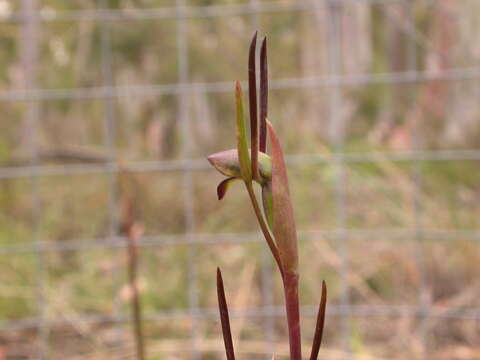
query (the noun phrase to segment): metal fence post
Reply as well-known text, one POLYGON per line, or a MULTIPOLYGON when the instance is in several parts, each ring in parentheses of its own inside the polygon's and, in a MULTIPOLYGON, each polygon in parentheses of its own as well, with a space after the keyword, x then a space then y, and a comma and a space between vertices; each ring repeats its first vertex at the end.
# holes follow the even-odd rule
MULTIPOLYGON (((46 284, 47 278, 46 257, 44 252, 40 251, 41 245, 40 231, 41 223, 41 211, 39 177, 31 177, 32 191, 31 201, 32 211, 32 228, 33 246, 35 250, 36 276, 36 284, 38 332, 39 349, 38 354, 39 359, 43 360, 48 358, 49 346, 49 330, 47 316, 46 284)), ((22 87, 25 91, 29 91, 37 87, 37 67, 39 59, 39 23, 37 15, 38 11, 38 7, 37 0, 22 0, 21 5, 22 17, 21 42, 21 62, 24 72, 22 87)), ((39 104, 37 100, 32 99, 27 101, 25 114, 23 134, 25 145, 27 146, 30 159, 30 166, 35 167, 38 163, 38 136, 39 104)))

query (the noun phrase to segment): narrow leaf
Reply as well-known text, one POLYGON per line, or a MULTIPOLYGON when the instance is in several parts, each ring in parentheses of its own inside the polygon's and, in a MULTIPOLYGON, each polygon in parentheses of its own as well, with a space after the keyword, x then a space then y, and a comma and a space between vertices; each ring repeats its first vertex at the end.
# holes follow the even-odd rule
POLYGON ((260 57, 260 131, 259 148, 260 152, 266 152, 267 129, 266 120, 268 116, 268 75, 267 52, 267 42, 265 37, 262 43, 260 57))
POLYGON ((237 138, 237 147, 240 169, 242 177, 245 182, 251 182, 252 178, 250 162, 246 133, 243 108, 242 90, 239 82, 237 80, 236 85, 236 92, 235 96, 236 102, 236 116, 237 138))
POLYGON ((273 205, 272 228, 275 239, 283 266, 285 272, 291 272, 296 273, 298 266, 298 256, 296 228, 292 204, 291 202, 286 168, 282 149, 278 138, 270 122, 267 119, 268 132, 271 144, 272 162, 272 199, 273 205))
POLYGON ((231 184, 236 180, 239 178, 231 177, 222 181, 217 187, 217 192, 218 200, 222 200, 231 184))
POLYGON ((217 292, 219 308, 220 315, 222 328, 222 332, 226 351, 227 360, 235 360, 234 349, 231 332, 229 317, 224 288, 223 281, 220 269, 217 267, 217 292))
POLYGON ((325 320, 326 308, 327 294, 327 290, 325 281, 322 281, 322 293, 317 318, 311 353, 310 360, 317 360, 319 351, 321 345, 325 320))
POLYGON ((259 179, 258 166, 258 131, 257 108, 256 79, 256 75, 255 52, 256 48, 257 32, 255 32, 250 45, 248 66, 249 96, 250 125, 251 137, 251 147, 252 169, 252 175, 254 179, 259 179))

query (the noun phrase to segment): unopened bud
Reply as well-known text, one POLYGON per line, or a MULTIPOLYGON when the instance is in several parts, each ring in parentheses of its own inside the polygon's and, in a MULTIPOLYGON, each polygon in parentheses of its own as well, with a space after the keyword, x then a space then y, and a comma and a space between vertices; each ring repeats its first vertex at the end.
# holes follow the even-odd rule
MULTIPOLYGON (((230 177, 241 178, 240 166, 237 149, 233 149, 213 154, 208 157, 208 161, 221 173, 226 176, 230 177)), ((266 153, 259 152, 258 161, 260 177, 260 182, 262 183, 267 182, 271 180, 271 176, 272 166, 271 159, 266 153)))
POLYGON ((226 176, 231 177, 235 177, 237 178, 241 176, 237 148, 213 154, 208 157, 208 161, 221 173, 226 176))

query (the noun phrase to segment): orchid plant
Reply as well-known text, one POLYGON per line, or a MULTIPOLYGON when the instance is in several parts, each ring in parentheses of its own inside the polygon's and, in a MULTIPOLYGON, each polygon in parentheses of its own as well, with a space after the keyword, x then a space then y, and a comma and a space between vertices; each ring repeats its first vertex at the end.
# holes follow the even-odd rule
MULTIPOLYGON (((283 282, 290 349, 290 359, 301 360, 301 341, 298 287, 299 278, 298 265, 297 234, 284 157, 280 142, 271 123, 267 120, 268 114, 268 97, 267 54, 266 37, 262 41, 260 55, 259 111, 257 103, 256 55, 257 33, 255 33, 250 45, 248 65, 248 83, 250 126, 250 150, 248 143, 243 107, 242 91, 239 81, 235 85, 236 125, 237 148, 214 154, 208 157, 209 162, 221 173, 227 177, 217 187, 218 198, 222 200, 231 184, 239 180, 244 183, 261 230, 278 267, 283 282), (254 191, 255 183, 261 187, 262 209, 254 191), (270 155, 267 155, 267 134, 270 141, 270 155)), ((227 359, 234 360, 235 358, 227 305, 221 271, 217 269, 217 290, 222 329, 227 359)), ((317 360, 321 343, 324 325, 327 293, 325 282, 322 282, 322 291, 310 359, 317 360)))

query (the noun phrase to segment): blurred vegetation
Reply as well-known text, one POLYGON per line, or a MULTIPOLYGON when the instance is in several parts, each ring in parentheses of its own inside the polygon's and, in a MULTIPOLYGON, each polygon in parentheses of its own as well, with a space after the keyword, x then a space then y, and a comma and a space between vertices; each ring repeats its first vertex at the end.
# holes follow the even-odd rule
MULTIPOLYGON (((256 24, 269 40, 270 80, 305 78, 322 79, 330 74, 328 55, 334 46, 340 47, 339 73, 347 78, 369 73, 374 80, 383 73, 401 73, 415 69, 433 74, 474 67, 479 63, 480 45, 475 36, 479 30, 480 3, 476 0, 417 0, 410 15, 407 7, 399 3, 344 2, 339 9, 340 43, 334 43, 329 26, 332 13, 323 0, 308 10, 186 19, 188 82, 200 84, 186 96, 188 134, 183 134, 179 118, 179 97, 175 94, 158 95, 138 94, 112 98, 115 158, 126 163, 155 160, 203 159, 209 154, 234 145, 233 79, 246 80, 247 46, 256 24), (207 92, 203 84, 232 81, 232 92, 207 92)), ((112 178, 107 174, 72 175, 0 178, 0 247, 0 285, 0 360, 4 352, 14 359, 33 359, 38 349, 38 331, 10 328, 13 322, 36 317, 40 300, 37 280, 44 279, 46 318, 53 323, 50 330, 51 359, 96 359, 127 358, 133 349, 126 323, 88 322, 88 315, 115 316, 128 311, 124 250, 99 244, 111 231, 110 191, 112 178), (67 251, 15 251, 20 245, 34 250, 34 239, 56 244, 80 243, 84 248, 67 251), (37 193, 38 213, 32 201, 32 192, 37 193)), ((377 163, 359 162, 345 164, 345 227, 360 234, 347 239, 350 295, 353 306, 417 306, 423 281, 432 307, 440 312, 450 307, 473 310, 478 320, 480 281, 478 277, 479 247, 472 239, 480 226, 480 160, 393 162, 386 159, 377 163), (413 231, 417 223, 430 232, 419 246, 413 231), (415 197, 415 172, 421 173, 421 189, 415 197), (457 236, 445 240, 436 230, 450 231, 457 236), (399 230, 412 230, 411 235, 397 236, 399 230), (418 261, 420 250, 424 255, 423 263, 418 261)), ((192 170, 193 191, 185 190, 183 172, 150 170, 135 173, 138 219, 145 227, 145 235, 164 238, 171 245, 144 247, 141 252, 140 290, 147 316, 163 311, 170 315, 146 322, 146 334, 152 359, 188 359, 192 321, 188 316, 190 297, 188 267, 195 269, 198 306, 210 309, 215 307, 214 276, 217 264, 228 269, 225 280, 234 310, 264 305, 265 273, 270 274, 265 244, 256 241, 256 223, 240 185, 234 186, 224 201, 216 201, 215 187, 221 177, 212 170, 192 170), (186 229, 185 200, 193 201, 194 229, 186 229), (186 245, 187 230, 202 239, 224 242, 186 245), (250 241, 231 244, 229 238, 244 234, 250 241)), ((288 155, 329 155, 336 150, 330 130, 333 110, 346 129, 342 150, 348 153, 424 151, 480 149, 480 87, 476 77, 460 79, 411 82, 376 81, 340 87, 340 108, 332 109, 332 86, 315 86, 271 89, 269 119, 275 124, 288 155)), ((91 20, 41 22, 38 26, 38 59, 33 68, 35 87, 52 90, 102 87, 107 82, 102 67, 102 30, 110 34, 111 69, 114 87, 175 84, 180 80, 175 18, 102 22, 91 20)), ((102 162, 112 154, 106 135, 107 100, 63 98, 36 102, 2 101, 0 167, 20 169, 31 164, 31 144, 37 144, 38 165, 47 167, 102 162), (33 105, 39 111, 34 140, 28 115, 33 105)), ((292 166, 289 171, 298 225, 301 231, 302 304, 315 306, 323 277, 329 284, 331 306, 340 304, 342 290, 336 203, 337 167, 331 162, 292 166)), ((353 350, 358 359, 419 359, 421 323, 415 316, 380 316, 352 318, 353 350)), ((473 359, 480 356, 478 321, 431 317, 427 322, 429 359, 473 359)), ((3 93, 25 89, 23 24, 0 21, 0 87, 3 93)), ((248 358, 261 358, 269 349, 262 319, 236 317, 232 325, 248 358)), ((208 359, 221 357, 220 329, 215 316, 197 319, 198 346, 208 359)), ((341 318, 330 316, 327 325, 325 357, 342 359, 341 318)), ((42 0, 41 12, 92 10, 100 5, 95 0, 42 0)), ((111 9, 176 7, 175 0, 112 0, 104 2, 111 9)), ((284 345, 285 325, 274 318, 278 358, 289 352, 284 345)), ((0 0, 0 18, 21 11, 22 1, 0 0)), ((234 5, 248 1, 187 0, 187 6, 234 5)), ((278 279, 274 278, 273 305, 282 301, 278 279)), ((314 320, 304 326, 305 341, 309 344, 314 320)))

